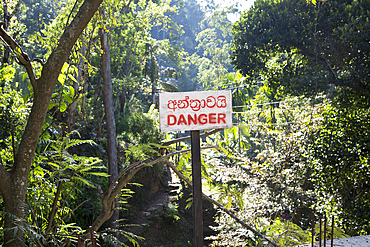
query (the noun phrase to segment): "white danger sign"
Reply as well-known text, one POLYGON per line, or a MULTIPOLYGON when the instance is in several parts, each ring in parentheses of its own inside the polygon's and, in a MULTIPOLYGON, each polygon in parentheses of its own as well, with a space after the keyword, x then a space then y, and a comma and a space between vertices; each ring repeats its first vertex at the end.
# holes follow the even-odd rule
POLYGON ((160 128, 162 132, 209 129, 224 128, 232 128, 232 108, 231 91, 195 91, 193 92, 165 93, 159 93, 159 96, 160 128))

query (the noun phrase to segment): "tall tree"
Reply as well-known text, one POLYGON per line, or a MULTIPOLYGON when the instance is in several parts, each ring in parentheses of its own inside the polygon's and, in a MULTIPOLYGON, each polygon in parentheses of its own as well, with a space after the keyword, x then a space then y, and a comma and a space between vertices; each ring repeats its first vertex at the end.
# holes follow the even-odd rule
POLYGON ((367 16, 370 10, 370 0, 348 1, 318 1, 315 5, 304 0, 296 1, 285 1, 257 0, 250 10, 242 14, 241 18, 233 25, 233 32, 234 38, 232 63, 245 74, 258 77, 260 72, 266 69, 274 56, 279 53, 285 53, 289 55, 285 60, 285 65, 282 69, 286 75, 280 83, 289 88, 291 92, 297 91, 297 87, 302 87, 298 95, 309 91, 319 91, 330 85, 352 89, 362 95, 370 95, 370 80, 368 71, 370 51, 369 37, 370 27, 367 16))
POLYGON ((368 222, 370 217, 363 209, 368 207, 369 198, 368 173, 369 147, 370 139, 368 134, 370 130, 369 122, 370 94, 370 38, 370 25, 368 20, 370 0, 348 1, 335 0, 329 1, 288 1, 256 0, 254 7, 243 14, 233 27, 234 40, 233 45, 233 64, 246 75, 268 81, 270 89, 280 93, 295 95, 325 93, 333 101, 328 105, 319 130, 312 137, 315 141, 310 148, 315 155, 312 159, 312 168, 318 191, 326 198, 333 198, 328 202, 322 201, 321 205, 327 203, 326 207, 336 211, 347 232, 353 234, 370 233, 368 222))
MULTIPOLYGON (((114 110, 112 85, 111 70, 110 53, 108 40, 108 36, 107 32, 103 29, 100 40, 103 53, 102 54, 102 70, 104 93, 104 102, 105 116, 107 128, 107 142, 108 153, 109 179, 109 184, 112 184, 116 178, 118 174, 117 150, 116 141, 116 131, 114 110)), ((115 210, 110 221, 110 225, 112 228, 120 216, 118 210, 115 210)))
POLYGON ((23 241, 24 234, 21 229, 20 225, 24 219, 24 206, 30 169, 40 134, 49 105, 50 100, 60 72, 64 63, 69 56, 71 50, 78 38, 97 10, 103 0, 86 0, 82 4, 77 13, 60 38, 55 48, 42 67, 41 77, 37 78, 34 74, 32 64, 28 56, 7 32, 1 26, 0 31, 1 37, 11 48, 16 55, 20 64, 26 68, 33 90, 33 99, 31 111, 19 146, 14 158, 14 163, 11 170, 7 171, 4 166, 0 166, 0 191, 3 198, 5 210, 4 235, 5 242, 3 246, 21 246, 23 241))
POLYGON ((231 49, 231 23, 227 18, 228 10, 215 10, 212 15, 204 19, 201 24, 203 30, 197 34, 196 41, 198 42, 197 51, 200 57, 197 63, 199 67, 198 78, 197 78, 205 89, 217 89, 222 82, 222 78, 229 72, 233 71, 229 58, 231 49))

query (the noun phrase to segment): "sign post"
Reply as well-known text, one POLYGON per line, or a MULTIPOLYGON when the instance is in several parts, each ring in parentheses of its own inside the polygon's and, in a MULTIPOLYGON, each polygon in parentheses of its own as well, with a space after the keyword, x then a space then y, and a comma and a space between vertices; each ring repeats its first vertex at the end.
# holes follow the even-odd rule
POLYGON ((228 128, 232 127, 232 104, 230 91, 206 91, 202 92, 163 93, 159 94, 160 128, 162 132, 191 130, 192 175, 193 191, 193 200, 192 204, 193 210, 194 242, 194 247, 203 247, 203 241, 202 189, 201 174, 200 134, 199 130, 208 129, 228 128))
POLYGON ((191 130, 191 145, 192 167, 192 172, 193 194, 193 200, 192 204, 193 212, 194 239, 194 246, 199 247, 203 247, 203 232, 202 197, 201 169, 200 141, 200 130, 191 130))

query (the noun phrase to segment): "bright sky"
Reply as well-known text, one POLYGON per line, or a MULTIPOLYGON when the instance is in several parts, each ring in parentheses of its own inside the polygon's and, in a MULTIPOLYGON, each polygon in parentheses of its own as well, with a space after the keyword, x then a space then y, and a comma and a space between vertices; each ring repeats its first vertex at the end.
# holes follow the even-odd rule
MULTIPOLYGON (((234 0, 238 5, 238 7, 241 13, 242 12, 250 8, 253 4, 255 0, 234 0)), ((239 18, 240 14, 233 14, 235 15, 230 15, 228 16, 230 21, 234 22, 239 18)), ((222 0, 215 0, 215 2, 221 2, 219 3, 224 4, 226 3, 222 0)))
MULTIPOLYGON (((225 7, 229 6, 233 4, 237 6, 238 7, 240 12, 250 8, 253 4, 255 0, 218 0, 214 0, 216 4, 218 4, 223 7, 225 7)), ((239 18, 239 14, 234 14, 236 15, 229 15, 229 20, 233 22, 234 22, 239 18)))

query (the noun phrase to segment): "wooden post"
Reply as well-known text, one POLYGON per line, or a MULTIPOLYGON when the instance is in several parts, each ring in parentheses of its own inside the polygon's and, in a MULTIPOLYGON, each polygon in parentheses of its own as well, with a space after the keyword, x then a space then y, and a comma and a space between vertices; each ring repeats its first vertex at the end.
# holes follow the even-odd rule
POLYGON ((182 131, 191 130, 192 177, 193 183, 193 200, 194 242, 194 247, 203 247, 203 219, 201 170, 200 139, 199 130, 232 128, 232 98, 230 90, 221 90, 217 91, 203 91, 170 93, 168 92, 159 94, 160 128, 162 132, 182 131))
POLYGON ((192 171, 193 193, 193 200, 192 204, 193 210, 193 215, 194 237, 194 247, 203 247, 203 231, 202 198, 202 194, 201 171, 201 166, 200 143, 200 137, 199 130, 191 130, 191 144, 192 166, 192 171))

